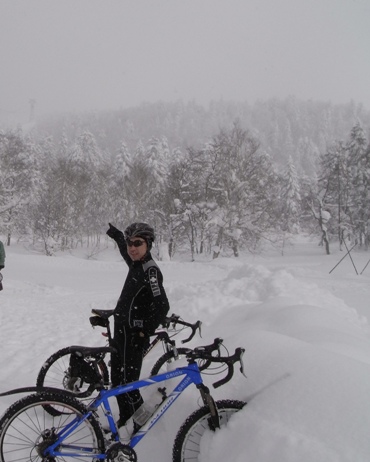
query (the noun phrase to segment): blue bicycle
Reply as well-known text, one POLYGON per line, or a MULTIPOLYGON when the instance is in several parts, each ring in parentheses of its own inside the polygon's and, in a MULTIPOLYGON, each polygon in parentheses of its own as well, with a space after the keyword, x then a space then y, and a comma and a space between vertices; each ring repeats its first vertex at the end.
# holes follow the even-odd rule
MULTIPOLYGON (((240 362, 240 371, 244 374, 242 358, 245 349, 237 348, 232 356, 213 356, 206 347, 199 347, 187 352, 186 357, 188 362, 187 366, 111 389, 102 388, 96 397, 86 406, 71 393, 60 389, 46 388, 40 392, 21 399, 8 408, 0 420, 0 461, 5 462, 39 461, 46 462, 56 462, 76 459, 94 462, 105 459, 109 462, 137 462, 135 447, 189 386, 193 384, 199 391, 204 405, 190 415, 178 431, 173 447, 173 462, 181 462, 198 461, 201 449, 201 441, 205 433, 216 430, 226 424, 233 415, 245 406, 246 402, 235 400, 226 400, 214 401, 209 389, 203 382, 197 361, 205 361, 209 364, 222 362, 227 368, 227 375, 212 385, 216 388, 230 381, 233 375, 235 363, 240 362), (156 408, 153 413, 138 431, 132 435, 127 445, 120 441, 118 429, 112 414, 110 399, 126 392, 147 387, 154 387, 163 382, 177 378, 181 379, 169 394, 163 393, 163 400, 156 408), (102 431, 98 409, 102 410, 107 422, 109 430, 102 431), (57 415, 52 415, 47 411, 48 406, 58 409, 57 415)), ((0 394, 2 396, 17 393, 19 389, 0 394)))

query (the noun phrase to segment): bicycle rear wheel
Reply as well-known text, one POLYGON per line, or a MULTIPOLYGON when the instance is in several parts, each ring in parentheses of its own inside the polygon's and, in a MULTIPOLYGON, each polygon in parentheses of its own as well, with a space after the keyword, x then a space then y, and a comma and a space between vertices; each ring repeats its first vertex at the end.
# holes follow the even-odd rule
POLYGON ((64 462, 68 459, 96 460, 92 455, 104 453, 105 449, 104 438, 98 421, 91 415, 86 419, 68 436, 58 445, 57 450, 60 455, 46 457, 45 452, 49 446, 57 441, 58 435, 69 424, 87 413, 87 408, 75 398, 51 393, 40 393, 25 397, 12 405, 5 413, 0 421, 0 458, 1 462, 30 461, 36 462, 48 460, 64 462), (53 416, 45 409, 46 405, 58 410, 58 416, 53 416))
MULTIPOLYGON (((173 462, 196 462, 200 460, 201 450, 201 441, 207 432, 213 431, 210 422, 211 415, 208 406, 203 406, 188 417, 180 429, 176 437, 173 448, 173 462)), ((234 400, 222 400, 216 402, 220 421, 221 428, 226 425, 232 416, 246 405, 246 402, 234 400)))
MULTIPOLYGON (((84 382, 83 378, 74 378, 74 381, 71 380, 70 369, 70 360, 71 354, 70 347, 66 347, 56 352, 47 359, 39 371, 36 381, 36 387, 52 387, 66 390, 73 393, 82 393, 87 391, 89 384, 84 382)), ((98 370, 105 384, 109 384, 109 374, 107 366, 102 358, 97 362, 98 370)), ((52 415, 58 415, 58 411, 49 406, 45 406, 45 409, 52 415)))
MULTIPOLYGON (((78 383, 72 384, 70 381, 69 368, 71 352, 70 351, 70 347, 66 347, 56 352, 47 359, 40 370, 37 377, 36 386, 41 387, 51 387, 63 389, 73 392, 80 393, 87 390, 89 384, 80 379, 78 383), (74 386, 78 387, 78 391, 74 386)), ((109 374, 107 366, 102 358, 97 363, 98 368, 105 385, 109 384, 109 374)))

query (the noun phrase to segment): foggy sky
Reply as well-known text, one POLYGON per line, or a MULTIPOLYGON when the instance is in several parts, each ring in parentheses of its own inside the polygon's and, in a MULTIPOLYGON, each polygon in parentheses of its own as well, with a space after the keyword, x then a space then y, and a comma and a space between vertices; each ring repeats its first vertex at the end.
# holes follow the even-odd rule
POLYGON ((205 105, 211 100, 249 101, 294 95, 298 98, 346 103, 353 100, 370 110, 370 0, 0 0, 0 121, 28 117, 30 99, 36 100, 36 114, 56 112, 123 108, 137 105, 143 102, 193 100, 205 105))

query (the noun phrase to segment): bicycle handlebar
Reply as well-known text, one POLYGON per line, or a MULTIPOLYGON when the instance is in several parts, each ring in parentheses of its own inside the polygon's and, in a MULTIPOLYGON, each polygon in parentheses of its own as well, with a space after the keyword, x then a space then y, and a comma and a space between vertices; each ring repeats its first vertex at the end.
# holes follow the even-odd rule
MULTIPOLYGON (((228 371, 226 376, 217 382, 213 383, 213 387, 217 388, 221 386, 230 381, 233 376, 234 372, 234 365, 236 362, 240 362, 240 371, 244 376, 244 365, 242 359, 245 349, 240 347, 235 349, 235 353, 231 356, 213 356, 209 351, 209 347, 198 347, 193 350, 191 350, 187 353, 187 357, 190 362, 197 360, 195 359, 200 359, 204 360, 208 363, 224 363, 228 366, 228 371)), ((215 339, 215 341, 219 339, 215 339)))
POLYGON ((164 327, 167 328, 172 324, 175 328, 176 324, 179 324, 191 328, 192 332, 188 338, 182 340, 181 342, 182 344, 187 343, 195 336, 197 330, 199 329, 199 333, 201 338, 201 328, 202 322, 199 320, 192 324, 182 320, 179 315, 173 314, 169 317, 166 317, 166 318, 163 324, 164 327))
MULTIPOLYGON (((182 320, 179 315, 173 314, 169 317, 167 317, 163 323, 163 328, 168 328, 172 324, 174 327, 177 323, 186 327, 190 327, 192 331, 189 337, 181 341, 182 344, 189 342, 195 335, 198 328, 201 337, 201 328, 202 322, 199 320, 192 324, 182 320)), ((114 314, 114 310, 99 310, 93 309, 92 312, 94 315, 89 318, 91 325, 94 327, 98 326, 107 328, 108 330, 110 323, 108 318, 114 314)), ((157 335, 159 333, 154 331, 153 335, 157 335)))

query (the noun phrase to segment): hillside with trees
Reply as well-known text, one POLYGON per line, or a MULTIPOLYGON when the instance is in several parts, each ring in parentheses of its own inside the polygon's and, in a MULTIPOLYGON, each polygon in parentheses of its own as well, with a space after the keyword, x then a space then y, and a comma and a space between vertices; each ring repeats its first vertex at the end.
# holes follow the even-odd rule
POLYGON ((300 101, 291 98, 258 102, 251 106, 246 103, 214 102, 206 109, 194 103, 166 103, 146 104, 136 108, 108 112, 54 116, 37 122, 31 131, 9 129, 0 131, 0 233, 8 236, 8 243, 16 236, 49 255, 78 246, 86 246, 93 255, 110 220, 119 228, 131 221, 144 220, 154 224, 158 235, 158 242, 164 244, 170 256, 183 251, 193 258, 198 254, 209 254, 215 258, 221 254, 238 256, 241 250, 258 251, 266 240, 275 242, 282 250, 292 234, 302 232, 315 232, 329 254, 331 241, 336 240, 342 245, 346 237, 367 248, 370 235, 369 225, 370 157, 369 137, 370 113, 361 106, 353 104, 335 106, 330 103, 300 101))

